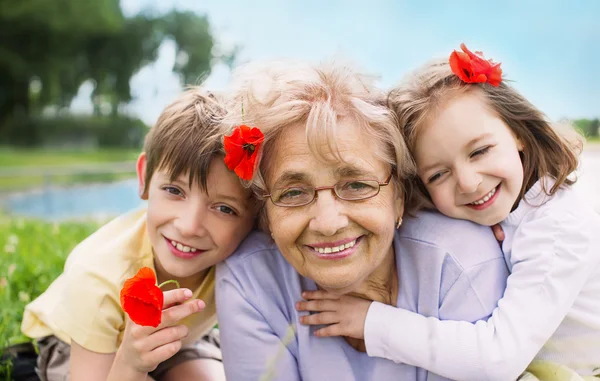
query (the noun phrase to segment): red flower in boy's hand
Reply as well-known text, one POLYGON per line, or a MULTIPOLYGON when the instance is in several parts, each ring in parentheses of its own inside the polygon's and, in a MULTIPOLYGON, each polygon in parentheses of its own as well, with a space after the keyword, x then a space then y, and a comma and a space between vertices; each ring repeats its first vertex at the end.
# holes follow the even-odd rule
POLYGON ((142 267, 135 276, 126 280, 120 294, 120 301, 123 309, 134 323, 143 326, 151 326, 156 328, 161 322, 163 303, 163 292, 156 284, 156 277, 154 271, 147 267, 142 267))
POLYGON ((495 63, 491 60, 486 60, 481 52, 469 52, 464 43, 460 46, 463 52, 453 51, 450 56, 449 61, 451 69, 461 80, 467 83, 488 83, 493 86, 499 86, 502 80, 502 70, 499 63, 495 63))
POLYGON ((241 178, 245 180, 250 180, 252 179, 260 146, 264 140, 264 136, 260 129, 254 127, 252 128, 245 125, 240 125, 234 129, 233 133, 229 136, 224 136, 224 147, 226 154, 224 160, 227 167, 232 170, 241 178))

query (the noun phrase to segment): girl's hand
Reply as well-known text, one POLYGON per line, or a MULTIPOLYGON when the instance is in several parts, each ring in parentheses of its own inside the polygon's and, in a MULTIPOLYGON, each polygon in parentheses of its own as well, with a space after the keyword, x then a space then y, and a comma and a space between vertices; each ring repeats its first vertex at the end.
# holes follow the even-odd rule
POLYGON ((123 340, 117 352, 113 368, 117 367, 122 371, 128 367, 129 373, 133 371, 140 374, 146 374, 155 369, 158 365, 178 352, 182 345, 182 340, 188 335, 188 328, 183 325, 174 325, 182 319, 201 311, 205 308, 205 303, 200 300, 195 300, 188 303, 181 304, 193 296, 189 289, 176 289, 163 292, 164 298, 161 324, 156 328, 137 325, 128 319, 124 333, 123 340))
POLYGON ((315 335, 320 337, 337 336, 346 336, 359 339, 364 339, 364 326, 367 314, 371 301, 349 295, 339 296, 323 291, 307 291, 302 293, 302 297, 307 300, 296 303, 296 309, 299 311, 310 311, 319 313, 310 315, 300 316, 300 322, 305 325, 328 325, 327 327, 316 330, 315 335))

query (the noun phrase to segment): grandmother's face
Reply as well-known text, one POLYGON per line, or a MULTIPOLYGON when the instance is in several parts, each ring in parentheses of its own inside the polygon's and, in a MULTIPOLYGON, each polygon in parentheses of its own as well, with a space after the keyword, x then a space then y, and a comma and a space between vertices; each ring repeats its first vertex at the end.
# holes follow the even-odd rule
MULTIPOLYGON (((267 200, 266 207, 269 227, 275 241, 285 258, 300 274, 313 280, 325 290, 341 294, 355 291, 380 264, 387 255, 393 255, 393 240, 396 220, 403 210, 403 205, 392 184, 380 188, 379 194, 373 198, 357 201, 347 201, 337 198, 331 190, 320 190, 312 204, 298 207, 280 207, 267 200)), ((306 141, 304 125, 299 124, 287 127, 269 159, 266 181, 269 191, 293 187, 323 187, 350 180, 376 180, 382 184, 389 177, 392 167, 374 154, 382 150, 373 139, 360 131, 359 127, 349 120, 339 120, 337 145, 344 162, 335 159, 331 153, 326 157, 332 161, 324 162, 311 153, 306 141)))

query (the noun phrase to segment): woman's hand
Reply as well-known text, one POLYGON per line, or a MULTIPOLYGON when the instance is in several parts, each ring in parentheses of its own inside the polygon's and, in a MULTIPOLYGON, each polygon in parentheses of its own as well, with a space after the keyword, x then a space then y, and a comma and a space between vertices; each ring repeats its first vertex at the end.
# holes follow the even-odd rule
POLYGON ((300 311, 319 312, 315 314, 300 316, 300 322, 305 325, 328 325, 327 327, 316 330, 315 335, 320 337, 339 336, 345 336, 360 339, 364 339, 364 326, 368 310, 372 301, 348 295, 338 296, 325 291, 307 291, 302 293, 302 297, 308 301, 301 301, 296 303, 296 309, 300 311))
POLYGON ((157 328, 138 325, 128 319, 124 333, 123 340, 117 352, 111 371, 111 376, 122 374, 145 376, 148 372, 153 371, 158 365, 178 352, 182 345, 182 340, 188 335, 188 328, 183 325, 176 325, 180 320, 205 309, 205 303, 200 300, 195 300, 188 303, 182 304, 192 296, 192 292, 188 289, 177 289, 164 292, 164 301, 163 306, 167 306, 162 313, 161 323, 157 328))

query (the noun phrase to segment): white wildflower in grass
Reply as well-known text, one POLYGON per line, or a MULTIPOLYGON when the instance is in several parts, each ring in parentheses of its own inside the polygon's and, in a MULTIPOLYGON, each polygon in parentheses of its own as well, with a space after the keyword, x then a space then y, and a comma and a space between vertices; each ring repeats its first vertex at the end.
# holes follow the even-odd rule
POLYGON ((19 241, 18 235, 12 234, 8 236, 7 241, 8 244, 11 244, 15 246, 18 245, 19 241))
POLYGON ((13 274, 17 267, 18 266, 14 263, 13 263, 9 265, 8 270, 8 277, 9 277, 13 274))
POLYGON ((14 253, 16 250, 16 246, 9 243, 7 243, 4 247, 4 252, 10 254, 14 253))
POLYGON ((29 302, 31 299, 30 294, 24 291, 19 291, 18 297, 20 301, 25 302, 29 302))

